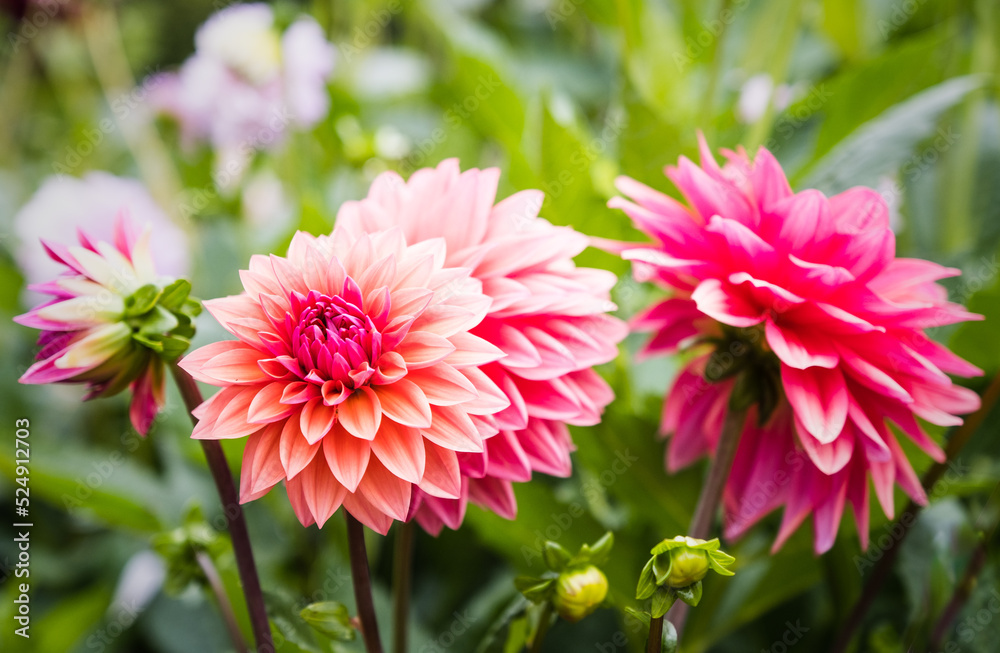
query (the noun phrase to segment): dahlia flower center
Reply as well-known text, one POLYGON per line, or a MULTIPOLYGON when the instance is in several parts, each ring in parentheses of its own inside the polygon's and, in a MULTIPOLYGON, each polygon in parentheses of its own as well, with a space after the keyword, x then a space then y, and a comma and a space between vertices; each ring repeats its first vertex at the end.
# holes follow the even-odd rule
POLYGON ((758 406, 758 421, 762 424, 767 421, 780 399, 780 361, 767 344, 763 325, 741 328, 722 325, 722 336, 707 340, 715 347, 708 359, 704 374, 706 381, 713 383, 735 378, 730 406, 743 409, 755 404, 758 406))
POLYGON ((290 343, 295 356, 304 372, 306 379, 320 384, 330 380, 342 382, 345 386, 355 388, 365 383, 372 376, 374 364, 382 354, 382 337, 372 319, 359 307, 340 296, 331 297, 314 291, 303 299, 293 298, 292 308, 288 317, 291 328, 290 343))

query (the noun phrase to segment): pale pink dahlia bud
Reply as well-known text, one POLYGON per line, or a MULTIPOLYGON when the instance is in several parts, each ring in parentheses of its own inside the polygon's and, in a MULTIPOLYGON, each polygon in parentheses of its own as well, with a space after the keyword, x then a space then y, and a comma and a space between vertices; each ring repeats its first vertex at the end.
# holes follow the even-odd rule
POLYGON ((623 322, 607 314, 615 308, 609 293, 617 278, 608 271, 576 267, 572 259, 587 247, 590 239, 568 227, 558 227, 537 216, 544 197, 540 191, 521 191, 495 204, 499 169, 460 171, 457 160, 445 160, 437 168, 417 170, 405 183, 396 173, 384 173, 375 180, 366 200, 345 203, 337 215, 337 227, 357 235, 391 227, 401 228, 409 242, 442 242, 448 265, 469 267, 491 301, 484 319, 471 332, 503 352, 504 358, 483 366, 481 371, 501 388, 511 405, 494 417, 500 433, 486 442, 486 451, 461 455, 462 495, 455 500, 422 492, 415 494, 411 513, 428 532, 438 533, 442 527, 459 528, 469 499, 509 519, 516 515, 516 503, 511 483, 531 480, 533 472, 569 477, 573 445, 567 425, 596 425, 614 393, 592 367, 613 360, 627 331, 623 322))
POLYGON ((927 499, 889 421, 938 462, 945 455, 921 428, 917 418, 945 427, 962 423, 958 416, 976 410, 981 402, 975 392, 954 384, 948 375, 971 376, 982 372, 925 335, 926 328, 979 318, 950 301, 937 280, 960 273, 925 260, 897 258, 886 203, 875 190, 858 187, 829 198, 815 189, 793 193, 776 159, 763 147, 752 161, 744 151, 725 152, 728 162, 720 168, 702 138, 700 167, 684 157, 666 172, 687 201, 686 205, 629 178, 619 178, 617 187, 633 201, 614 197, 608 205, 623 209, 654 242, 619 246, 624 258, 632 260, 636 279, 653 281, 674 293, 635 318, 634 327, 655 332, 646 353, 669 354, 681 349, 700 354, 678 376, 665 404, 662 430, 672 435, 666 460, 670 471, 686 465, 714 449, 730 404, 753 404, 726 487, 727 537, 735 537, 776 507, 786 507, 775 549, 811 514, 817 553, 832 547, 846 502, 852 505, 863 547, 867 547, 869 477, 886 514, 893 516, 893 487, 896 482, 918 503, 927 499))
POLYGON ((241 501, 251 501, 284 480, 292 506, 303 525, 323 525, 340 506, 375 531, 385 534, 394 520, 405 520, 414 492, 455 500, 461 495, 460 456, 483 453, 486 442, 499 431, 494 415, 508 407, 508 398, 479 367, 501 358, 504 352, 469 331, 481 322, 491 303, 479 280, 469 276, 469 269, 445 265, 445 242, 439 238, 409 245, 400 229, 356 236, 338 227, 331 236, 316 237, 300 232, 293 237, 287 257, 254 256, 241 275, 246 293, 205 302, 210 313, 237 339, 201 347, 180 362, 199 381, 223 387, 196 410, 195 438, 219 439, 248 437, 241 471, 241 501))
POLYGON ((90 390, 86 399, 113 395, 129 387, 132 392, 130 418, 137 431, 145 436, 164 400, 164 361, 176 360, 187 348, 194 331, 192 319, 200 310, 200 304, 189 298, 190 282, 157 275, 150 253, 150 229, 138 236, 123 217, 115 225, 113 244, 93 239, 80 230, 78 246, 65 246, 43 241, 43 245, 51 258, 66 268, 64 273, 51 282, 29 285, 30 290, 53 296, 51 300, 14 319, 20 324, 42 330, 36 362, 19 380, 23 383, 86 383, 90 390))

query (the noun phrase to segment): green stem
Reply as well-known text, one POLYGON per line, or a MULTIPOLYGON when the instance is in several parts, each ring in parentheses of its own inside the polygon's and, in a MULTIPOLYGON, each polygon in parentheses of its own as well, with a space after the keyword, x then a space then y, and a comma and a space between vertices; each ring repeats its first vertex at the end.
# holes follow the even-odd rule
POLYGON ((409 607, 411 591, 412 575, 413 545, 415 530, 414 522, 410 521, 399 525, 396 535, 394 555, 394 582, 393 586, 394 600, 394 653, 407 653, 409 607))
MULTIPOLYGON (((747 409, 734 409, 730 407, 727 412, 711 465, 708 478, 702 490, 689 530, 689 536, 698 539, 707 539, 711 532, 716 511, 721 504, 726 481, 729 475, 747 417, 747 409)), ((682 601, 677 601, 667 615, 675 627, 679 642, 683 631, 690 607, 682 601)))
POLYGON ((546 602, 541 613, 535 635, 532 641, 530 653, 541 653, 543 642, 546 635, 551 624, 552 618, 552 603, 546 602))
MULTIPOLYGON (((200 440, 221 501, 231 539, 256 644, 256 653, 274 653, 275 650, 260 582, 257 572, 245 518, 227 461, 220 444, 215 440, 200 440)), ((195 380, 175 363, 170 366, 174 378, 194 425, 199 421, 193 414, 193 410, 203 403, 203 398, 195 380)))
POLYGON ((366 547, 364 539, 364 526, 348 512, 344 510, 347 526, 350 560, 353 585, 361 631, 367 653, 383 653, 371 590, 371 584, 366 547))
POLYGON ((197 551, 196 559, 208 583, 211 590, 217 601, 230 637, 237 651, 248 651, 248 646, 239 628, 232 605, 225 591, 222 580, 210 556, 202 551, 197 551))

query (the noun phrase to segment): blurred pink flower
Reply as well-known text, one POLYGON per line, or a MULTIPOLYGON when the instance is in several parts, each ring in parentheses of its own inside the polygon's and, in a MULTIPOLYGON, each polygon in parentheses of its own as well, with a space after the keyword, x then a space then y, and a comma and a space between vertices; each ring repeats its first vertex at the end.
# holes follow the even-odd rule
POLYGON ((95 171, 78 178, 60 175, 48 178, 14 217, 14 231, 19 242, 16 252, 17 261, 29 284, 43 283, 63 271, 65 266, 49 258, 40 240, 55 234, 74 234, 78 228, 84 230, 96 241, 114 241, 117 217, 124 211, 134 223, 149 226, 156 246, 150 253, 158 273, 174 277, 187 275, 189 267, 188 236, 168 218, 139 181, 115 176, 104 172, 95 171))
POLYGON ((385 534, 394 520, 406 519, 413 492, 455 499, 461 492, 459 456, 484 451, 484 440, 498 432, 494 414, 508 407, 506 395, 478 368, 503 356, 502 351, 468 331, 482 320, 491 302, 467 268, 446 266, 444 241, 436 238, 408 246, 400 229, 356 236, 341 228, 329 236, 294 235, 286 258, 254 256, 241 275, 246 293, 205 302, 207 309, 237 340, 217 342, 191 353, 180 364, 198 380, 224 388, 194 411, 199 420, 193 438, 223 439, 248 437, 241 473, 241 502, 257 499, 284 479, 291 504, 303 525, 323 525, 340 506, 372 529, 385 534))
POLYGON ((329 104, 326 83, 333 70, 335 51, 316 22, 310 17, 301 17, 281 35, 275 26, 273 11, 269 5, 257 3, 229 6, 209 18, 196 34, 196 50, 177 73, 165 73, 154 87, 151 103, 160 111, 174 117, 179 122, 185 143, 209 142, 227 160, 242 162, 256 150, 272 148, 282 142, 288 128, 307 129, 327 115, 329 104))
POLYGON ((54 280, 29 287, 36 292, 51 295, 52 299, 13 320, 17 323, 41 330, 37 360, 19 380, 25 384, 83 383, 89 386, 88 399, 114 395, 128 387, 132 390, 130 418, 137 431, 145 436, 164 400, 163 356, 180 355, 193 332, 190 319, 199 309, 188 304, 188 283, 158 276, 150 252, 150 228, 137 237, 127 219, 121 218, 115 224, 113 244, 93 238, 79 230, 79 246, 65 246, 43 241, 47 254, 66 270, 54 280))
POLYGON ((535 471, 558 476, 569 476, 573 446, 567 425, 596 425, 614 393, 591 367, 614 359, 627 330, 623 322, 605 313, 615 308, 608 295, 617 278, 608 271, 576 267, 571 259, 589 246, 588 238, 568 227, 557 227, 537 215, 544 197, 540 191, 522 191, 494 204, 500 172, 496 169, 460 171, 457 160, 445 160, 435 169, 419 169, 405 183, 396 173, 384 173, 375 180, 366 200, 344 203, 337 216, 337 227, 355 235, 399 226, 410 242, 445 242, 447 265, 468 267, 492 301, 485 319, 471 331, 506 354, 501 360, 481 367, 481 373, 496 383, 510 400, 510 407, 494 416, 500 433, 486 441, 486 452, 461 454, 462 492, 459 500, 415 492, 411 512, 424 528, 435 535, 445 525, 455 530, 462 522, 469 499, 509 519, 517 513, 512 483, 528 481, 535 471))
POLYGON ((644 353, 665 355, 684 348, 704 352, 679 374, 665 404, 662 431, 672 435, 666 461, 671 472, 714 450, 739 371, 749 375, 745 388, 774 410, 762 426, 757 424, 757 408, 749 415, 726 488, 727 537, 736 537, 778 505, 786 507, 775 549, 811 514, 817 553, 833 546, 846 501, 852 505, 864 548, 868 538, 868 476, 887 515, 893 515, 893 488, 896 481, 918 503, 927 501, 922 487, 886 419, 938 462, 945 454, 924 432, 915 417, 949 427, 980 406, 976 392, 954 385, 948 375, 972 376, 982 372, 925 336, 923 329, 979 318, 947 300, 946 290, 935 282, 960 272, 923 260, 897 258, 886 203, 876 191, 859 187, 829 198, 814 189, 793 193, 776 159, 763 147, 752 162, 744 151, 723 151, 729 161, 721 168, 701 138, 701 167, 684 157, 666 172, 688 202, 687 206, 630 178, 618 178, 618 189, 633 200, 613 198, 608 206, 623 209, 654 243, 617 245, 624 258, 633 261, 635 277, 673 290, 673 295, 635 317, 634 328, 655 332, 644 353))

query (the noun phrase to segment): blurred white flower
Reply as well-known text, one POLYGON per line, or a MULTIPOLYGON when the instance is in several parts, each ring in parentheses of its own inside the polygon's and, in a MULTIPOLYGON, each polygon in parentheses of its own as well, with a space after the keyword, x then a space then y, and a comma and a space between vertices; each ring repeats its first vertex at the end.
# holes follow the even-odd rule
POLYGON ((741 88, 736 110, 737 116, 742 123, 749 124, 756 122, 764 115, 773 99, 774 108, 776 112, 780 112, 789 106, 795 95, 795 88, 784 83, 775 88, 773 80, 769 74, 761 73, 751 77, 745 81, 741 88))
POLYGON ((381 157, 389 159, 400 159, 407 155, 411 149, 411 141, 407 136, 391 125, 385 125, 378 128, 375 133, 374 144, 376 154, 381 157))
POLYGON ((258 150, 271 148, 281 143, 289 128, 308 129, 325 116, 330 107, 326 84, 333 70, 335 51, 314 19, 302 16, 281 35, 275 27, 272 9, 266 4, 245 4, 225 8, 210 18, 199 30, 195 38, 196 50, 177 73, 165 73, 151 100, 158 111, 174 117, 180 123, 183 139, 187 145, 208 141, 217 151, 224 151, 226 161, 247 160, 258 150))
POLYGON ((370 49, 352 69, 349 79, 353 93, 358 97, 370 100, 383 101, 422 92, 429 86, 431 78, 431 65, 420 53, 404 48, 379 47, 370 49))
POLYGON ((108 611, 111 616, 126 613, 134 615, 143 611, 161 589, 166 577, 166 565, 163 559, 152 551, 146 550, 134 554, 128 561, 123 568, 108 611))
POLYGON ((113 231, 117 216, 124 211, 140 228, 148 224, 152 231, 152 254, 156 268, 163 274, 171 276, 185 276, 189 267, 188 239, 186 234, 170 220, 139 181, 115 176, 104 172, 91 172, 82 178, 61 175, 48 178, 14 217, 14 232, 19 243, 16 253, 17 262, 29 283, 43 283, 58 275, 64 268, 50 259, 44 251, 40 239, 73 239, 79 228, 99 240, 113 242, 113 231))

